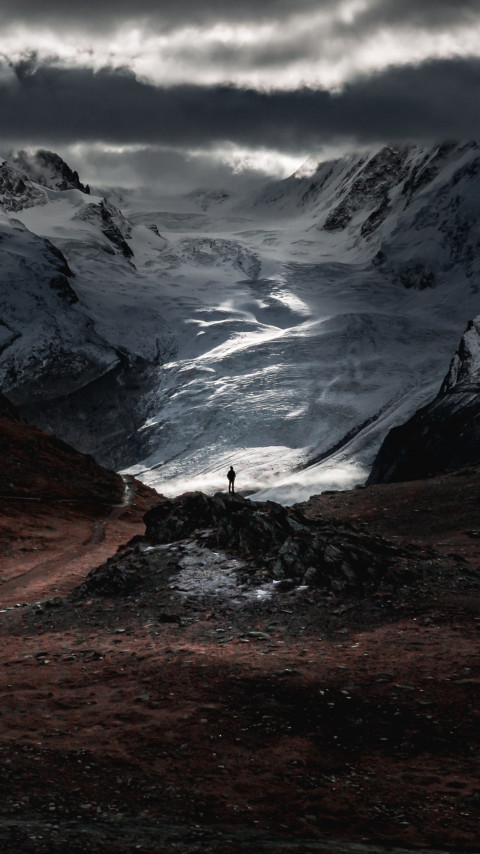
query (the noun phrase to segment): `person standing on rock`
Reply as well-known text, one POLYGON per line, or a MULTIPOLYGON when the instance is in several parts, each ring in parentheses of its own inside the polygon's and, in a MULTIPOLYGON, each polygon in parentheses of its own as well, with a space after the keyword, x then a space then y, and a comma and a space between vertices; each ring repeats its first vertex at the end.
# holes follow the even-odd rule
POLYGON ((231 466, 227 473, 227 476, 229 485, 228 490, 229 494, 234 494, 235 492, 235 483, 236 473, 233 468, 233 466, 231 466))

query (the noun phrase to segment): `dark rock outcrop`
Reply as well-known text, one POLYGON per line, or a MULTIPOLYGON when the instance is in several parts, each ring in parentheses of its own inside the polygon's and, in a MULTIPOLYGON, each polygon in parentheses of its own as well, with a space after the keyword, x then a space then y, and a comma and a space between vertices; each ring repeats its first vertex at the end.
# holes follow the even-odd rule
POLYGON ((167 544, 190 537, 199 536, 213 548, 221 547, 267 570, 269 577, 298 584, 304 583, 334 593, 352 590, 362 593, 387 575, 398 580, 407 573, 403 552, 380 538, 370 536, 347 525, 310 521, 298 511, 272 502, 254 502, 237 496, 231 497, 220 494, 210 497, 199 492, 184 494, 177 499, 166 500, 145 514, 147 542, 154 545, 167 544))
POLYGON ((480 462, 480 316, 469 323, 438 394, 433 401, 417 411, 406 423, 391 430, 386 437, 374 462, 367 484, 405 481, 428 477, 480 462))
POLYGON ((289 536, 302 531, 309 532, 311 524, 303 515, 291 509, 272 502, 253 502, 240 496, 230 497, 218 492, 213 498, 200 492, 192 492, 183 495, 176 499, 166 500, 145 515, 146 529, 146 538, 153 543, 167 543, 190 536, 198 529, 207 528, 215 529, 214 537, 217 544, 223 547, 230 547, 242 555, 248 555, 280 548, 289 536))
POLYGON ((20 171, 6 161, 0 164, 0 207, 9 212, 16 212, 28 207, 36 205, 42 205, 46 203, 46 195, 45 191, 31 183, 27 177, 20 171))
POLYGON ((391 430, 384 441, 374 462, 367 484, 386 483, 419 479, 450 471, 480 461, 480 387, 466 391, 459 390, 437 398, 431 403, 417 411, 405 424, 391 430))
POLYGON ((100 227, 102 232, 112 246, 105 246, 104 249, 113 255, 117 249, 125 258, 129 259, 133 257, 133 252, 127 241, 131 235, 131 229, 130 225, 118 208, 117 208, 106 199, 98 203, 92 202, 79 211, 75 216, 75 219, 90 222, 100 227))
POLYGON ((407 173, 406 162, 409 151, 408 146, 398 148, 387 146, 361 164, 357 175, 351 186, 338 205, 329 212, 324 224, 324 230, 332 232, 344 230, 356 213, 374 205, 374 209, 362 226, 362 235, 367 238, 384 219, 390 208, 389 191, 401 182, 407 173))
POLYGON ((14 212, 37 205, 44 205, 48 200, 47 190, 65 190, 76 189, 86 194, 90 193, 89 187, 80 181, 78 173, 70 168, 66 162, 58 155, 50 151, 40 150, 33 154, 21 151, 9 162, 5 161, 0 164, 0 206, 7 211, 14 212))

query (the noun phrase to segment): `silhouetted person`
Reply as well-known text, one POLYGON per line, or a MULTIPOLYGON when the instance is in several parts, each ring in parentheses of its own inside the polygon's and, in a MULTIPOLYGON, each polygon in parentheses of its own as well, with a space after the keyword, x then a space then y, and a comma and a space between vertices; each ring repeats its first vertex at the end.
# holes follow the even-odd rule
POLYGON ((234 494, 235 490, 235 482, 236 474, 233 468, 233 466, 232 465, 227 473, 227 476, 229 484, 228 491, 229 493, 234 494))

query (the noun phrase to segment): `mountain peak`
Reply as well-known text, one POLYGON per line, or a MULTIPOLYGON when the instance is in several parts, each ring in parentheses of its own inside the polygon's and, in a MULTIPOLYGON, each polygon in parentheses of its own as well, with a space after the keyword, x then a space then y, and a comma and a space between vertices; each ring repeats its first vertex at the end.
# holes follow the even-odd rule
POLYGON ((12 161, 16 168, 27 176, 27 178, 41 185, 54 190, 61 190, 76 189, 87 194, 91 193, 90 188, 81 182, 77 171, 71 169, 61 156, 51 151, 41 149, 33 153, 19 151, 12 161))

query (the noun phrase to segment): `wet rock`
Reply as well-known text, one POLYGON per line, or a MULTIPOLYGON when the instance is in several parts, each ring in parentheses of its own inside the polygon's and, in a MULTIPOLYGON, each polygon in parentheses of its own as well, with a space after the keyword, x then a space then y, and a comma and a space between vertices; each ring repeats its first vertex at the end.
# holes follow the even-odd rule
MULTIPOLYGON (((270 577, 282 581, 286 590, 304 582, 337 593, 351 589, 362 592, 387 574, 402 554, 399 550, 382 540, 343 525, 309 520, 296 510, 270 502, 253 502, 241 497, 230 497, 219 493, 211 497, 198 492, 184 494, 178 498, 164 501, 145 515, 147 541, 153 544, 164 544, 192 536, 207 541, 211 547, 217 546, 230 550, 256 565, 267 566, 270 577)), ((248 584, 248 567, 244 567, 246 580, 248 584)))

